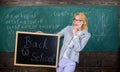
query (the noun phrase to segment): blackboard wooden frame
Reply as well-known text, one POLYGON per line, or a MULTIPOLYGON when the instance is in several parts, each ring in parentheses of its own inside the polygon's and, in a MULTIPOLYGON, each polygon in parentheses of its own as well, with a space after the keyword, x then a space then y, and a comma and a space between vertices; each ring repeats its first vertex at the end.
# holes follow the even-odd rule
MULTIPOLYGON (((45 34, 41 33, 38 33, 28 32, 16 31, 16 39, 15 46, 14 59, 14 65, 17 66, 27 66, 40 67, 47 67, 56 68, 58 63, 58 59, 59 49, 59 44, 60 36, 56 34, 47 34, 43 33, 45 34), (20 57, 22 53, 21 53, 19 57, 19 53, 18 53, 20 49, 21 52, 20 48, 17 47, 19 47, 18 40, 22 40, 21 41, 24 39, 18 39, 19 37, 19 35, 32 35, 40 38, 41 36, 41 38, 45 36, 45 37, 49 37, 50 38, 54 37, 57 39, 54 40, 53 38, 54 42, 55 40, 58 42, 54 43, 56 42, 53 43, 58 45, 54 45, 57 46, 55 50, 56 50, 55 54, 57 54, 53 57, 55 62, 54 64, 48 64, 50 63, 46 64, 47 62, 47 56, 46 58, 43 58, 44 61, 45 59, 46 61, 45 65, 43 60, 43 63, 44 64, 38 63, 39 64, 33 63, 31 64, 32 61, 29 63, 21 63, 17 62, 20 60, 17 60, 17 56, 19 58, 20 57)), ((50 57, 48 57, 48 61, 50 61, 50 57)), ((24 55, 23 57, 20 58, 24 59, 24 55)), ((51 58, 51 63, 52 61, 52 56, 51 58)), ((42 63, 42 58, 41 57, 41 61, 42 63)), ((39 57, 35 58, 38 59, 38 58, 39 57)), ((27 61, 26 58, 25 61, 27 61)), ((48 40, 50 41, 49 38, 48 40)), ((49 45, 51 44, 46 44, 49 45)), ((38 50, 40 50, 39 48, 38 50)), ((30 59, 32 60, 32 58, 30 59)), ((42 52, 42 49, 41 50, 42 52)), ((29 53, 30 55, 30 52, 29 53)), ((53 53, 54 55, 54 52, 53 53)))

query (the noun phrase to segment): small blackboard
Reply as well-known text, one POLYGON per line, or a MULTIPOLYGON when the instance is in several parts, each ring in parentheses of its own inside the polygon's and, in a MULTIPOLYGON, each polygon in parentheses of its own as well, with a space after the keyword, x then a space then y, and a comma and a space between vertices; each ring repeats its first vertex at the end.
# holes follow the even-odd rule
POLYGON ((25 32, 17 31, 16 34, 16 42, 15 46, 14 61, 14 65, 17 66, 28 66, 43 67, 51 67, 56 68, 57 66, 58 60, 59 44, 59 37, 60 39, 59 35, 55 34, 45 34, 41 33, 25 32))

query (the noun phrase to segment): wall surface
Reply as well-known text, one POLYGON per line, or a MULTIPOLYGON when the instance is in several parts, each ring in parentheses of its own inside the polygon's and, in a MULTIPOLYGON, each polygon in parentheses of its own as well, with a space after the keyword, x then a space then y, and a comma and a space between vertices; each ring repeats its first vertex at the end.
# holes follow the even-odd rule
MULTIPOLYGON (((120 62, 120 45, 119 47, 119 51, 117 52, 82 52, 80 58, 80 62, 81 63, 77 64, 77 68, 76 68, 75 72, 119 72, 120 62)), ((45 6, 43 5, 47 6, 62 5, 103 5, 107 6, 118 5, 119 7, 119 29, 120 27, 120 0, 0 0, 0 6, 45 6)), ((14 57, 14 53, 12 52, 0 52, 0 72, 55 72, 55 69, 53 68, 49 68, 33 67, 25 67, 15 66, 13 65, 14 57)), ((120 33, 119 34, 119 42, 120 40, 120 33)), ((118 31, 120 32, 120 30, 118 31)))

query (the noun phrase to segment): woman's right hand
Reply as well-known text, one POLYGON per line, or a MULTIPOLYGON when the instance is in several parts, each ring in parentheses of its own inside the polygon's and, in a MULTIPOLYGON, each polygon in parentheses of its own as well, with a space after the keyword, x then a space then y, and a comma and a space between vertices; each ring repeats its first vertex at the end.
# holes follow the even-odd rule
POLYGON ((73 36, 76 36, 78 31, 75 27, 73 30, 73 36))
POLYGON ((39 33, 43 34, 45 32, 40 31, 38 31, 34 33, 39 33))

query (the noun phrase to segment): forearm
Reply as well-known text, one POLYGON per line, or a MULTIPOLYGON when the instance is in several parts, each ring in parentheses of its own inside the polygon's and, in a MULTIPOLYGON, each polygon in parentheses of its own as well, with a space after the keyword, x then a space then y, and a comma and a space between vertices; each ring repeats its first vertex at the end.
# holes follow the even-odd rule
POLYGON ((73 42, 74 50, 79 52, 80 50, 81 52, 87 43, 91 35, 89 34, 91 33, 86 33, 83 35, 82 36, 82 31, 80 34, 73 39, 73 42))

